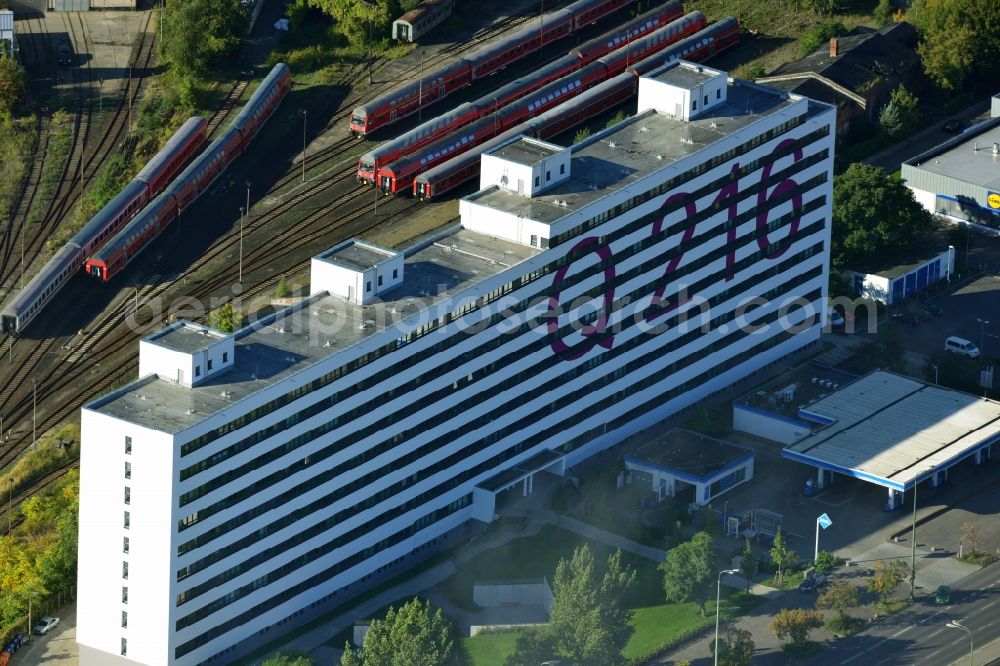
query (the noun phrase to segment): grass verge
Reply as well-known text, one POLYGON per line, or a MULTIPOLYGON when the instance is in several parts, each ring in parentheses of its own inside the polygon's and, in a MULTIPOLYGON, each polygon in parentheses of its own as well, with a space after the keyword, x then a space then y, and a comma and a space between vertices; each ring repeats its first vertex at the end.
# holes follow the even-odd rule
POLYGON ((13 122, 9 117, 0 120, 0 219, 8 220, 28 167, 31 163, 31 152, 35 144, 37 135, 36 120, 34 115, 21 118, 18 122, 13 122))

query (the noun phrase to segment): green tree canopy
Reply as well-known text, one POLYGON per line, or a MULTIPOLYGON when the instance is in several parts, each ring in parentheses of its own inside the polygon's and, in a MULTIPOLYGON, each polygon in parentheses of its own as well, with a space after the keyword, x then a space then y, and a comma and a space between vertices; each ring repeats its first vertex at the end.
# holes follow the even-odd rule
POLYGON ((860 591, 857 586, 847 581, 838 581, 827 588, 817 599, 817 606, 821 608, 825 608, 841 610, 859 605, 860 599, 860 591))
POLYGON ((832 246, 835 263, 846 265, 865 260, 877 254, 891 252, 910 246, 919 235, 929 227, 932 217, 914 198, 912 192, 901 182, 887 174, 883 169, 862 163, 855 163, 834 179, 832 246))
POLYGON ((778 528, 770 551, 771 561, 777 570, 777 581, 780 585, 783 580, 783 576, 786 571, 793 566, 797 560, 797 554, 789 548, 784 538, 780 528, 778 528))
POLYGON ((440 666, 452 663, 455 655, 452 627, 440 609, 434 610, 429 602, 423 601, 415 597, 398 609, 391 607, 383 620, 373 620, 360 650, 356 652, 347 645, 340 666, 440 666))
POLYGON ((666 561, 659 567, 664 576, 663 584, 667 600, 675 602, 681 602, 693 600, 699 603, 702 615, 705 615, 705 603, 713 594, 717 575, 716 557, 713 537, 708 533, 703 531, 695 534, 690 541, 683 543, 668 551, 666 561))
POLYGON ((315 666, 315 661, 305 653, 300 651, 293 651, 280 653, 267 659, 261 663, 261 666, 315 666))
POLYGON ((222 63, 237 50, 248 25, 249 16, 242 0, 172 0, 166 6, 163 23, 163 34, 160 40, 160 52, 182 78, 201 78, 222 63))
POLYGON ((553 598, 549 624, 542 628, 525 632, 519 639, 514 653, 506 662, 506 666, 534 666, 545 661, 555 659, 579 666, 605 666, 622 662, 621 652, 632 632, 628 602, 636 585, 636 573, 633 567, 622 562, 622 553, 618 551, 609 556, 602 573, 598 570, 592 553, 586 544, 575 549, 571 560, 560 559, 553 580, 553 598))
POLYGON ((1000 73, 1000 5, 994 0, 914 0, 907 15, 920 31, 922 40, 918 50, 921 56, 925 72, 941 88, 947 90, 959 90, 970 75, 974 74, 981 79, 988 79, 1000 73))
MULTIPOLYGON (((719 638, 718 645, 719 653, 717 663, 721 666, 750 666, 755 645, 750 631, 732 626, 729 626, 719 638)), ((716 647, 714 639, 711 646, 714 655, 716 647)))
POLYGON ((22 97, 27 81, 27 74, 21 65, 12 57, 5 55, 0 55, 0 115, 9 115, 17 101, 22 97))
POLYGON ((810 54, 816 49, 825 44, 833 37, 844 35, 848 32, 845 25, 838 21, 826 21, 803 32, 799 39, 799 46, 800 52, 803 57, 810 54))
POLYGON ((741 554, 741 574, 746 580, 746 590, 748 593, 752 584, 752 579, 759 573, 760 561, 751 546, 749 538, 745 538, 745 544, 741 554))
POLYGON ((905 577, 907 568, 901 560, 880 560, 875 563, 874 573, 868 584, 868 590, 879 597, 879 601, 883 603, 887 602, 895 590, 905 577))
POLYGON ((781 641, 787 639, 794 645, 801 645, 805 643, 811 630, 823 626, 823 615, 817 611, 795 608, 791 609, 782 609, 772 620, 769 625, 772 630, 781 641))
POLYGON ((207 318, 207 325, 210 327, 222 332, 229 333, 235 332, 240 326, 243 317, 243 313, 231 303, 226 303, 219 308, 210 312, 207 318))
POLYGON ((402 13, 397 0, 372 0, 368 3, 364 0, 307 0, 310 4, 333 18, 336 24, 336 29, 353 44, 366 44, 370 27, 372 34, 372 41, 378 41, 381 35, 386 34, 391 21, 402 13))

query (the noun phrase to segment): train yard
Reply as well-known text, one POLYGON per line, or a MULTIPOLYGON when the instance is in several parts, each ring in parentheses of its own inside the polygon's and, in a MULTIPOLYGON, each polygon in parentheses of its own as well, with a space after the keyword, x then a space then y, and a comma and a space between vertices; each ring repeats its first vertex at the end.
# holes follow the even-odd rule
MULTIPOLYGON (((335 86, 349 88, 335 110, 294 90, 264 131, 277 137, 246 149, 246 155, 210 187, 204 200, 193 205, 109 285, 78 275, 21 336, 0 337, 0 409, 5 431, 0 439, 0 470, 6 467, 43 432, 74 416, 84 402, 136 378, 135 338, 174 317, 197 318, 205 314, 195 303, 247 302, 264 297, 282 277, 303 271, 312 255, 344 238, 364 235, 382 226, 399 223, 425 204, 414 198, 381 199, 377 189, 357 185, 358 149, 365 144, 345 132, 354 108, 399 86, 401 82, 440 69, 470 51, 539 18, 513 15, 477 30, 473 38, 381 68, 374 86, 347 87, 364 77, 365 62, 345 68, 335 86), (298 143, 308 113, 309 143, 325 146, 305 150, 306 170, 298 143), (251 207, 242 221, 238 211, 249 202, 251 207)), ((108 70, 87 56, 96 44, 79 15, 64 15, 66 32, 73 44, 77 65, 60 71, 50 48, 62 35, 49 35, 38 20, 25 47, 27 64, 40 94, 70 96, 76 101, 72 144, 57 188, 46 201, 38 201, 39 176, 48 138, 46 115, 39 120, 38 150, 17 209, 6 228, 0 250, 0 293, 5 299, 20 286, 21 237, 24 233, 24 266, 41 266, 46 239, 54 235, 101 164, 117 151, 130 151, 127 127, 130 108, 141 95, 155 56, 155 35, 149 31, 151 13, 137 13, 136 36, 122 72, 130 73, 113 94, 99 72, 108 70), (27 224, 33 210, 38 222, 27 224)), ((469 86, 444 104, 429 101, 390 134, 403 132, 459 103, 488 94, 545 63, 536 61, 530 68, 510 67, 479 86, 469 86)), ((210 139, 222 132, 267 70, 234 81, 207 122, 210 139)), ((64 472, 63 468, 16 492, 14 499, 18 503, 64 472)), ((589 40, 629 18, 622 12, 584 34, 589 40)), ((573 44, 561 43, 542 52, 546 62, 563 56, 573 44)))

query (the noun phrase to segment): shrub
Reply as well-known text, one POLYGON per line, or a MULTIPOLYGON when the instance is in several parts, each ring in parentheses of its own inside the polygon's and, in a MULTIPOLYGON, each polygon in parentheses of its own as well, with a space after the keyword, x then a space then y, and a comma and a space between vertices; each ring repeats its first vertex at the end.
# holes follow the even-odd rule
POLYGON ((800 51, 802 56, 805 57, 832 38, 844 35, 848 32, 845 26, 840 21, 827 21, 805 31, 799 39, 800 51))

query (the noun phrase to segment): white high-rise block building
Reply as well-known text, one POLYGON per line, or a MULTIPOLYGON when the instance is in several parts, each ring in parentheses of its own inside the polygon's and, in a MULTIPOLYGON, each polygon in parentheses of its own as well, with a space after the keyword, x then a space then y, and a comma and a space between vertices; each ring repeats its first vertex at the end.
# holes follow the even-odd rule
POLYGON ((339 245, 314 261, 310 298, 229 336, 181 321, 140 342, 140 380, 83 408, 78 619, 82 665, 226 663, 263 639, 272 640, 315 610, 350 597, 344 588, 390 566, 405 567, 409 554, 469 521, 491 521, 497 495, 515 485, 527 492, 536 472, 556 473, 818 339, 825 316, 829 254, 835 110, 827 105, 734 79, 707 67, 676 62, 642 80, 639 114, 570 148, 568 160, 551 144, 518 139, 490 157, 512 161, 488 169, 499 180, 461 202, 463 226, 399 254, 360 242, 339 245), (519 192, 508 177, 531 178, 519 192))

